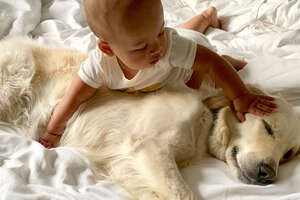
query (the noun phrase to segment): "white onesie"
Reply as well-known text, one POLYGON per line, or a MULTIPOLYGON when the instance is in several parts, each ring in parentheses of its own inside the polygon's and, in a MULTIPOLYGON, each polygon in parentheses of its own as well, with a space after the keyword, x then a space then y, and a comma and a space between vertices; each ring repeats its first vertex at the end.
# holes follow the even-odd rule
POLYGON ((108 56, 102 52, 97 48, 91 52, 86 60, 81 65, 78 74, 82 81, 94 88, 98 88, 104 85, 111 89, 118 90, 124 90, 128 92, 133 92, 138 90, 146 92, 158 89, 168 83, 181 81, 186 82, 190 79, 192 72, 192 68, 194 61, 197 48, 197 44, 203 45, 212 50, 216 50, 209 42, 204 35, 198 32, 190 30, 180 29, 166 28, 168 43, 169 44, 168 49, 164 57, 162 58, 152 67, 139 70, 137 74, 130 80, 125 77, 121 69, 115 56, 108 56))

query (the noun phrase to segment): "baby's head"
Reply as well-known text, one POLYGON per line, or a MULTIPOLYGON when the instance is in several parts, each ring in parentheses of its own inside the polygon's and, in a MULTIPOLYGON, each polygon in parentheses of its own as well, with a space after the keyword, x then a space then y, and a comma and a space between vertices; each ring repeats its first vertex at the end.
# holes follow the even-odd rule
POLYGON ((84 2, 87 20, 91 29, 99 39, 98 43, 99 49, 108 55, 112 56, 115 55, 121 64, 131 69, 136 70, 152 66, 165 54, 167 47, 166 35, 164 30, 164 21, 162 4, 160 0, 85 0, 84 2))

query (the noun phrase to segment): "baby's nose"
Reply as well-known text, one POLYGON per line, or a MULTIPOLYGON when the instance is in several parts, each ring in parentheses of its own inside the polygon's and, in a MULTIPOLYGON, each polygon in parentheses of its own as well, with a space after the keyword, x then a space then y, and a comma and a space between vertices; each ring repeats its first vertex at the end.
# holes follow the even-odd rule
POLYGON ((156 47, 151 49, 150 52, 151 56, 153 54, 156 54, 160 52, 160 47, 158 46, 156 47))
POLYGON ((162 46, 160 42, 158 40, 156 43, 155 41, 152 45, 150 52, 151 55, 155 54, 160 53, 160 52, 162 48, 162 46))
POLYGON ((157 49, 150 51, 150 55, 153 56, 159 54, 160 54, 160 48, 157 48, 157 49))

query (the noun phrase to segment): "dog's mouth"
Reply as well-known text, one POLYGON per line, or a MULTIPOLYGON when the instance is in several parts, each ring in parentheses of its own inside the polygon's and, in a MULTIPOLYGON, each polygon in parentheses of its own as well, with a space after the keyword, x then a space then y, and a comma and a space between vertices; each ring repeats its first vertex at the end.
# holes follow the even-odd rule
POLYGON ((247 184, 253 184, 253 179, 252 179, 245 173, 244 173, 239 164, 237 159, 238 151, 238 147, 236 146, 234 146, 231 151, 231 155, 233 159, 233 165, 236 167, 238 175, 238 179, 247 184))

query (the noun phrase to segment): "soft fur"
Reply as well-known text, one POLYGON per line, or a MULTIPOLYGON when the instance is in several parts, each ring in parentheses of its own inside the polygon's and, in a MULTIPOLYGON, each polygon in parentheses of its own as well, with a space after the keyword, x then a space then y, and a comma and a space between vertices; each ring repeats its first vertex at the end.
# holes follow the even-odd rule
MULTIPOLYGON (((279 107, 276 112, 263 118, 247 114, 245 123, 239 123, 231 110, 227 105, 229 101, 221 94, 208 98, 203 105, 200 93, 179 84, 175 86, 168 86, 156 92, 146 94, 140 93, 130 94, 102 89, 91 100, 84 104, 69 122, 66 132, 61 141, 61 145, 75 147, 87 156, 94 168, 106 174, 107 178, 119 183, 138 199, 170 199, 174 200, 197 199, 182 178, 178 169, 198 159, 206 153, 206 145, 212 155, 226 162, 239 179, 247 183, 260 184, 267 184, 274 181, 280 161, 284 161, 283 157, 290 159, 298 152, 300 144, 300 122, 289 104, 279 97, 275 100, 279 107), (218 110, 214 121, 213 116, 208 107, 218 110)), ((81 62, 86 58, 86 54, 69 49, 51 48, 39 45, 28 39, 19 38, 0 41, 0 48, 2 52, 0 56, 0 96, 0 121, 15 125, 24 130, 28 137, 37 138, 42 132, 54 106, 62 97, 78 69, 81 62)), ((262 92, 256 88, 252 88, 253 91, 262 92)))

